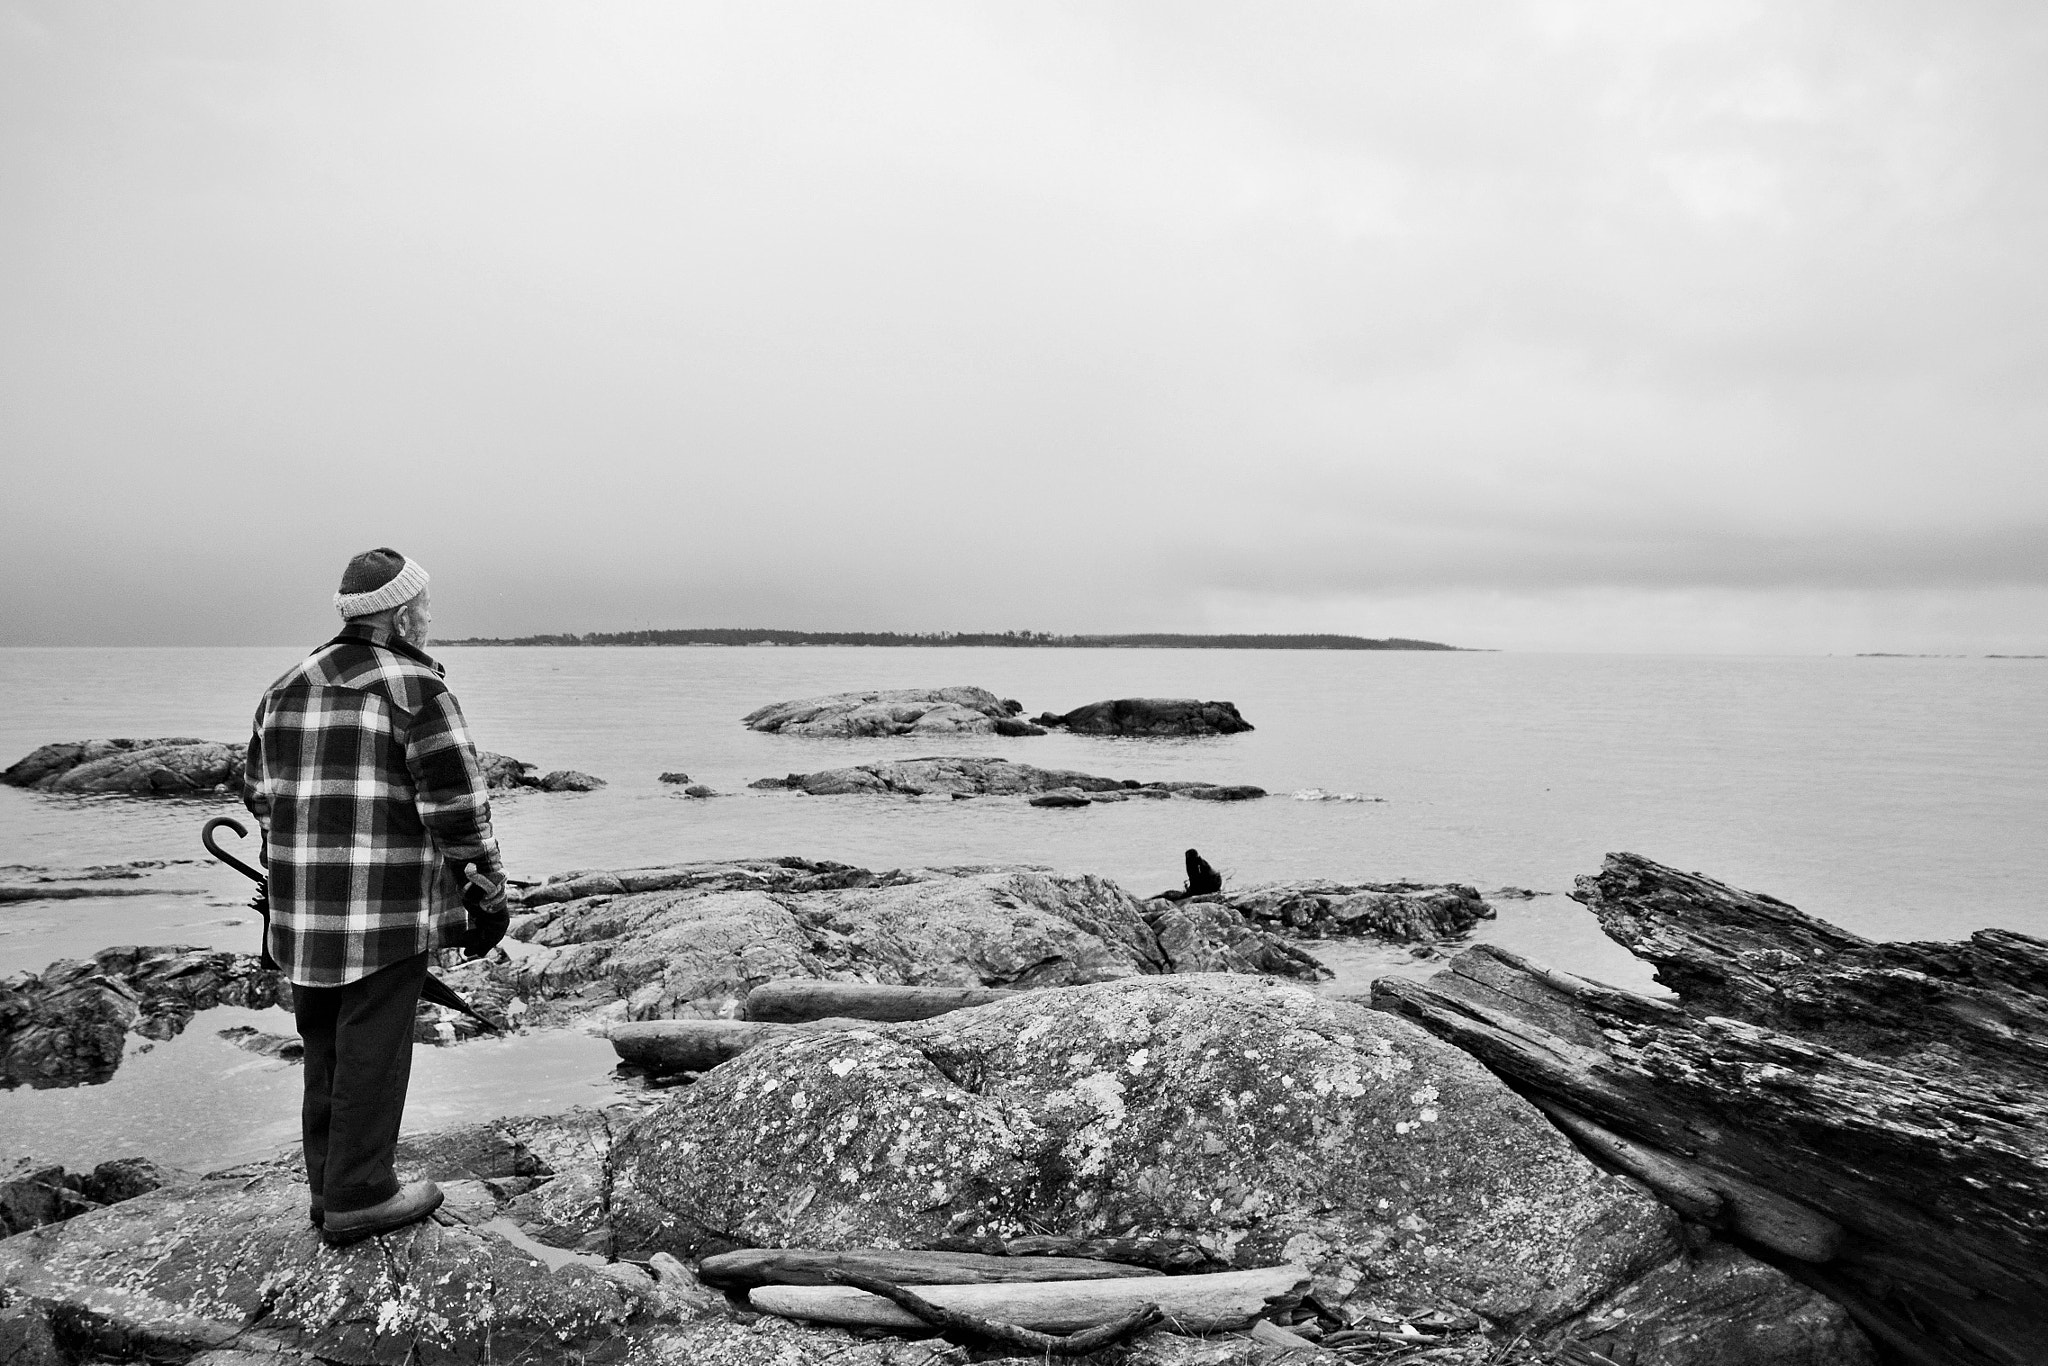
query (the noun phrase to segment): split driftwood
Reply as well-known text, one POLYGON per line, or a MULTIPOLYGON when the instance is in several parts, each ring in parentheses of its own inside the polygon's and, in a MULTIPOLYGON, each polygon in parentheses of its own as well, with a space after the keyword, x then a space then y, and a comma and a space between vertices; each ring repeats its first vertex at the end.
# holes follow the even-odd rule
POLYGON ((1943 1366, 2037 1366, 2048 1359, 2048 943, 2006 931, 1982 931, 1961 944, 1872 943, 1775 901, 1629 855, 1614 855, 1576 891, 1611 937, 1652 962, 1679 1001, 1653 1000, 1540 966, 1491 945, 1467 951, 1429 982, 1377 981, 1372 1000, 1464 1048, 1532 1099, 1591 1154, 1641 1181, 1687 1217, 1734 1233, 1835 1298, 1905 1360, 1943 1366))
MULTIPOLYGON (((1195 1333, 1234 1330, 1263 1313, 1271 1303, 1304 1293, 1310 1280, 1305 1268, 1291 1264, 1258 1270, 1150 1278, 971 1285, 931 1285, 918 1291, 922 1298, 942 1307, 1042 1332, 1069 1333, 1115 1321, 1150 1303, 1158 1306, 1169 1328, 1195 1333)), ((916 1328, 923 1321, 897 1304, 847 1285, 815 1286, 772 1285, 753 1288, 747 1297, 754 1308, 788 1317, 849 1326, 916 1328)))
POLYGON ((993 1237, 953 1236, 938 1241, 933 1245, 936 1250, 979 1253, 1014 1258, 1029 1257, 1087 1259, 1126 1264, 1173 1274, 1220 1271, 1228 1267, 1192 1241, 1181 1239, 1127 1238, 1081 1238, 1053 1235, 1028 1235, 1009 1240, 993 1237))
POLYGON ((948 1331, 958 1332, 1049 1356, 1079 1356, 1098 1351, 1161 1320, 1162 1312, 1156 1304, 1146 1303, 1109 1322, 1061 1336, 1051 1335, 938 1305, 909 1290, 878 1277, 845 1270, 834 1274, 835 1281, 888 1299, 924 1323, 948 1331))
POLYGON ((972 986, 907 986, 804 979, 784 979, 767 982, 751 991, 742 1007, 747 1021, 792 1024, 838 1017, 879 1022, 900 1022, 927 1019, 960 1009, 989 1004, 1019 994, 1013 990, 972 986))
POLYGON ((705 1282, 723 1287, 748 1288, 766 1284, 831 1285, 839 1273, 848 1272, 877 1277, 898 1285, 969 1284, 1159 1277, 1161 1272, 1145 1267, 1076 1258, 1019 1256, 1011 1257, 959 1252, 871 1248, 839 1250, 785 1249, 740 1249, 705 1257, 697 1270, 705 1282))

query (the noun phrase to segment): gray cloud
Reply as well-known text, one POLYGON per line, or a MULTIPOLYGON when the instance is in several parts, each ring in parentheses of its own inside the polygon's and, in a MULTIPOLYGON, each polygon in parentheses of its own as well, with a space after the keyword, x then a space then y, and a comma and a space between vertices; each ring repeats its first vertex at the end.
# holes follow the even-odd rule
POLYGON ((246 2, 123 8, 0 5, 0 445, 9 472, 0 641, 291 640, 317 629, 342 558, 369 543, 401 544, 450 582, 439 625, 456 633, 751 622, 811 627, 1243 628, 1249 619, 1382 634, 1397 597, 1494 592, 1616 592, 1612 643, 1706 593, 1949 594, 1957 621, 2045 578, 2048 404, 2037 380, 2048 341, 2048 99, 2038 79, 2048 18, 2027 5, 1891 6, 1545 4, 1487 16, 1412 6, 619 6, 600 11, 451 4, 290 11, 246 2))

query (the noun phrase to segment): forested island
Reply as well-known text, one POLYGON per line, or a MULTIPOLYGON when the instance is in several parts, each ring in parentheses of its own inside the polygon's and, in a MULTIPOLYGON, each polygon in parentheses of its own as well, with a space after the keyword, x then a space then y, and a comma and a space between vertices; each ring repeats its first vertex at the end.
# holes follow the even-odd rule
POLYGON ((1036 631, 904 633, 896 632, 820 632, 743 628, 691 628, 579 634, 547 634, 508 638, 481 637, 435 641, 436 646, 665 646, 688 645, 753 646, 849 645, 858 646, 965 646, 1055 648, 1138 648, 1456 651, 1463 647, 1406 638, 1375 639, 1336 634, 1202 634, 1146 633, 1091 635, 1059 635, 1036 631))

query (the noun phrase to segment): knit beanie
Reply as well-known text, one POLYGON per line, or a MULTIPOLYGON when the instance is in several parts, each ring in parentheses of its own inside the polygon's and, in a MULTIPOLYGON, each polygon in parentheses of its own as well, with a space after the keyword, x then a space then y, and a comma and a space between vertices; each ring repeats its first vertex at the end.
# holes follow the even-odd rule
POLYGON ((384 547, 359 553, 348 564, 334 599, 336 608, 344 620, 375 613, 399 606, 409 601, 427 588, 430 577, 424 568, 395 549, 384 547))

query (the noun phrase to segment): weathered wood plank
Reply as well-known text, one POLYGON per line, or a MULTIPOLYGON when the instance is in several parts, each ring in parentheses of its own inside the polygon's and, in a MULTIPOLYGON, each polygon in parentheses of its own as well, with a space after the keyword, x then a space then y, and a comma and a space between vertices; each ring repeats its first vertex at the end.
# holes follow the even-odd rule
POLYGON ((740 1249, 706 1257, 697 1269, 703 1280, 719 1286, 750 1287, 767 1284, 830 1285, 836 1272, 851 1271, 904 1285, 981 1284, 1158 1277, 1162 1274, 1151 1268, 1077 1258, 990 1255, 973 1253, 876 1248, 836 1250, 790 1249, 740 1249))
MULTIPOLYGON (((1305 1292, 1309 1278, 1305 1267, 1288 1266, 1202 1275, 1107 1280, 923 1286, 917 1292, 931 1303, 1043 1332, 1068 1333, 1115 1320, 1150 1302, 1161 1307, 1167 1327, 1190 1333, 1227 1331, 1242 1326, 1277 1300, 1305 1292)), ((843 1286, 773 1285, 753 1288, 747 1297, 754 1308, 782 1316, 843 1325, 910 1328, 923 1326, 914 1315, 881 1297, 843 1286)))
POLYGON ((1178 1239, 1118 1238, 1085 1239, 1058 1235, 1027 1235, 1004 1242, 997 1250, 1010 1257, 1046 1257, 1094 1259, 1154 1268, 1172 1275, 1217 1270, 1223 1266, 1193 1241, 1178 1239))
POLYGON ((1732 1231, 1785 1256, 1816 1264, 1830 1261, 1840 1253, 1846 1236, 1841 1226, 1824 1215, 1751 1182, 1632 1141, 1547 1098, 1533 1096, 1534 1103, 1565 1132, 1604 1161, 1649 1186, 1667 1204, 1700 1222, 1732 1231))
POLYGON ((1012 990, 974 986, 912 986, 802 979, 784 979, 765 983, 751 991, 742 1007, 747 1021, 771 1023, 798 1023, 836 1017, 882 1022, 899 1022, 926 1019, 960 1009, 989 1004, 1018 994, 1012 990))

